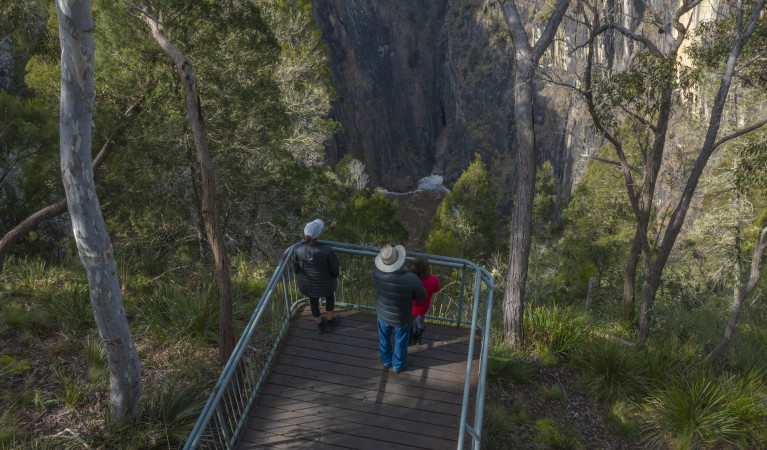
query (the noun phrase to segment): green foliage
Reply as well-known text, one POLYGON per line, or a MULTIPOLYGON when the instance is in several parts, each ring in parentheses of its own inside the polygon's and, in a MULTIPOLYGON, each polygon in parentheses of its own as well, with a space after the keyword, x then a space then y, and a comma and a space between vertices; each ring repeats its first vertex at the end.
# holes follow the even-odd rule
POLYGON ((526 360, 524 355, 512 349, 503 341, 494 341, 489 351, 487 371, 490 376, 497 377, 501 379, 515 383, 524 383, 529 381, 535 374, 534 369, 526 360))
POLYGON ((586 317, 573 311, 571 307, 562 308, 555 306, 542 306, 526 308, 524 322, 528 338, 532 341, 539 353, 561 357, 567 355, 571 350, 573 346, 586 338, 590 321, 586 317))
POLYGON ((42 206, 49 204, 61 190, 61 184, 57 180, 46 175, 57 168, 58 130, 52 117, 41 102, 33 99, 21 99, 0 90, 0 169, 0 232, 4 233, 15 226, 30 214, 42 206))
POLYGON ((643 405, 642 410, 646 421, 647 441, 650 445, 655 447, 677 442, 679 447, 689 448, 744 444, 749 447, 757 443, 763 436, 767 411, 764 382, 759 374, 752 373, 742 379, 721 377, 717 380, 703 375, 675 377, 662 388, 652 394, 643 405))
POLYGON ((483 416, 482 439, 482 444, 483 448, 492 449, 502 449, 507 448, 508 442, 508 435, 514 425, 504 405, 490 401, 485 404, 485 408, 483 416))
POLYGON ((80 404, 85 398, 87 394, 87 389, 77 376, 72 374, 67 374, 55 366, 52 370, 60 382, 63 392, 58 397, 61 402, 70 407, 74 407, 80 404))
POLYGON ((537 440, 552 449, 562 450, 571 449, 579 449, 584 448, 578 437, 570 433, 563 432, 554 420, 548 419, 536 420, 537 440))
POLYGON ((20 421, 16 413, 12 407, 4 410, 0 416, 0 446, 5 449, 7 444, 11 445, 8 448, 14 447, 14 443, 24 435, 23 429, 21 427, 20 421))
POLYGON ((85 348, 85 355, 89 365, 88 370, 88 377, 89 381, 93 382, 101 380, 105 380, 108 373, 107 357, 106 352, 100 339, 91 339, 89 335, 86 341, 85 348))
POLYGON ((554 226, 556 218, 557 194, 557 187, 551 162, 547 161, 537 168, 535 194, 533 205, 533 236, 539 240, 546 240, 551 238, 554 231, 554 226))
POLYGON ((273 32, 281 48, 279 59, 272 74, 279 87, 282 101, 291 120, 289 131, 283 140, 285 146, 295 159, 307 164, 319 164, 323 158, 322 151, 326 140, 339 128, 340 124, 327 117, 331 109, 331 101, 335 99, 335 91, 330 81, 330 71, 326 64, 328 51, 322 39, 316 24, 312 8, 312 2, 307 0, 288 0, 276 2, 260 0, 256 3, 262 8, 265 19, 273 32))
POLYGON ((575 368, 580 370, 583 387, 590 396, 602 400, 614 400, 628 397, 633 393, 639 392, 644 382, 644 363, 639 353, 631 346, 615 340, 605 339, 594 339, 579 346, 572 358, 571 363, 575 368))
POLYGON ((407 231, 402 223, 394 218, 396 210, 396 204, 388 200, 383 194, 371 192, 367 187, 356 192, 351 200, 347 202, 337 219, 335 224, 328 230, 327 239, 374 245, 383 245, 387 243, 405 243, 408 237, 407 231))
POLYGON ((9 355, 0 355, 0 380, 5 378, 22 374, 29 369, 29 362, 25 359, 17 359, 9 355))
POLYGON ((90 298, 90 292, 87 285, 66 283, 57 293, 50 296, 50 308, 52 312, 57 319, 63 326, 66 331, 75 332, 91 327, 95 323, 90 298))
POLYGON ((141 299, 140 313, 144 321, 149 324, 162 342, 169 342, 175 340, 180 335, 186 335, 204 342, 215 341, 218 330, 218 312, 215 287, 210 285, 197 287, 194 291, 180 288, 177 284, 160 283, 152 294, 141 299))
POLYGON ((595 74, 595 107, 598 115, 603 124, 612 131, 619 127, 618 116, 613 113, 621 106, 650 121, 656 118, 659 114, 665 92, 672 92, 674 101, 679 102, 685 96, 691 95, 701 76, 701 70, 683 65, 675 59, 669 60, 658 56, 647 50, 639 50, 632 56, 631 63, 625 70, 615 73, 598 70, 595 74))
POLYGON ((478 153, 474 162, 469 166, 442 201, 439 207, 433 225, 426 242, 426 249, 428 253, 459 257, 479 261, 486 259, 496 250, 497 242, 494 230, 496 215, 495 205, 496 193, 488 174, 486 165, 482 161, 478 153))
POLYGON ((183 445, 191 432, 208 398, 201 394, 201 387, 192 383, 183 383, 180 377, 172 377, 159 387, 151 391, 144 396, 142 407, 142 415, 150 422, 156 424, 157 433, 152 440, 152 448, 175 448, 183 445))
POLYGON ((767 135, 753 133, 748 135, 745 139, 739 146, 739 150, 740 164, 736 173, 736 184, 740 190, 745 191, 750 190, 763 193, 767 192, 767 135))
MULTIPOLYGON (((626 257, 635 233, 635 221, 633 212, 627 199, 623 176, 619 168, 596 160, 587 161, 585 175, 573 192, 569 201, 563 212, 563 235, 558 247, 561 252, 561 263, 558 278, 555 282, 559 290, 559 297, 572 301, 581 301, 586 296, 589 277, 597 277, 598 286, 621 286, 626 257)), ((623 130, 623 136, 636 136, 624 143, 626 153, 632 158, 640 153, 639 144, 643 137, 636 124, 627 123, 623 130)), ((601 149, 600 157, 616 160, 615 151, 608 147, 601 149)))
POLYGON ((618 400, 610 407, 605 416, 605 421, 617 435, 628 437, 634 437, 639 431, 639 424, 636 419, 636 411, 629 403, 623 400, 618 400))
MULTIPOLYGON (((719 15, 716 19, 699 24, 695 29, 694 39, 688 51, 692 60, 700 67, 717 68, 722 67, 726 62, 734 40, 742 30, 737 30, 735 14, 719 15)), ((767 83, 763 75, 767 69, 767 64, 760 56, 767 41, 767 24, 762 20, 758 20, 751 38, 745 42, 741 51, 739 60, 750 62, 738 66, 739 77, 744 83, 754 87, 764 89, 767 83)), ((755 4, 754 2, 743 2, 743 17, 744 21, 749 17, 755 4)), ((735 79, 735 84, 740 80, 735 79)))
POLYGON ((562 389, 559 384, 553 384, 548 386, 544 385, 540 386, 538 391, 543 401, 547 402, 563 400, 564 398, 564 393, 562 389))
POLYGON ((10 329, 21 330, 27 333, 38 335, 45 331, 52 329, 55 323, 55 319, 48 310, 36 309, 27 309, 22 306, 13 305, 5 309, 5 323, 10 329))

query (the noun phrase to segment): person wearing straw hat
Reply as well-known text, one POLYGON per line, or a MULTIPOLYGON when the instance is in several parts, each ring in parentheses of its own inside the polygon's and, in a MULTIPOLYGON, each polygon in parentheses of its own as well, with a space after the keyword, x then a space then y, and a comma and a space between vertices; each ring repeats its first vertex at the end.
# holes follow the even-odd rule
POLYGON ((293 254, 293 269, 295 274, 299 276, 299 290, 309 298, 311 311, 320 333, 330 331, 340 323, 339 317, 334 317, 335 292, 340 269, 339 262, 332 247, 316 242, 324 226, 323 220, 317 219, 304 225, 303 242, 295 247, 293 254), (320 296, 325 298, 326 317, 321 316, 319 302, 320 296))
POLYGON ((387 245, 382 247, 375 259, 375 267, 373 271, 373 278, 376 289, 375 301, 379 336, 379 347, 383 368, 392 368, 397 374, 403 370, 407 360, 407 351, 410 334, 410 325, 412 305, 414 300, 420 302, 426 299, 427 293, 418 277, 403 267, 406 257, 405 248, 401 245, 387 245), (392 348, 391 337, 394 333, 394 347, 392 348))

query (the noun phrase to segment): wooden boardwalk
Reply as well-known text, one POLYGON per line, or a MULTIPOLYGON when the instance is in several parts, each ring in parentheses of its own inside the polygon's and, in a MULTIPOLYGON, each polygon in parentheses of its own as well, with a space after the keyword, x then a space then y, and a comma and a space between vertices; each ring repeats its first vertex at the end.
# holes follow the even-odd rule
MULTIPOLYGON (((248 422, 241 434, 239 448, 273 447, 280 448, 357 448, 361 449, 412 448, 456 449, 463 392, 466 374, 469 334, 467 328, 428 324, 421 346, 410 346, 405 370, 400 374, 383 368, 379 357, 376 318, 372 314, 350 311, 338 311, 342 324, 332 332, 319 334, 307 306, 293 318, 288 335, 250 412, 248 422)), ((473 362, 472 391, 476 380, 477 359, 473 362)), ((468 418, 472 423, 474 398, 471 398, 468 418)))

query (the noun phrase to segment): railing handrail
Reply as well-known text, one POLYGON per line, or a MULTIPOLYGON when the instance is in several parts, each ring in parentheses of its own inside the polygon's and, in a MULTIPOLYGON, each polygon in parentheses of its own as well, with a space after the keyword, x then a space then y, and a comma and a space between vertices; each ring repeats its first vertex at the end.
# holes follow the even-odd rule
MULTIPOLYGON (((480 448, 489 340, 494 283, 493 276, 485 269, 466 259, 409 251, 406 258, 411 261, 414 256, 425 255, 432 264, 464 269, 471 268, 477 274, 472 312, 472 320, 468 322, 461 320, 460 311, 455 320, 457 324, 466 323, 471 325, 465 384, 461 412, 458 448, 462 448, 466 430, 473 436, 474 450, 480 448), (474 427, 470 426, 466 421, 467 417, 476 330, 482 332, 482 342, 478 373, 474 427), (477 323, 482 282, 486 284, 488 289, 486 316, 484 327, 477 323)), ((300 241, 285 250, 276 269, 245 328, 210 395, 183 449, 196 449, 200 443, 204 432, 212 418, 217 406, 223 398, 226 387, 231 380, 248 344, 256 330, 259 322, 272 297, 277 284, 282 280, 286 269, 291 261, 293 251, 300 241)), ((338 252, 368 256, 375 256, 381 251, 379 247, 329 241, 318 241, 332 246, 338 252)), ((236 440, 236 435, 245 419, 243 416, 238 422, 232 442, 236 440)), ((338 301, 339 305, 361 306, 338 301)), ((267 369, 265 369, 257 384, 259 386, 267 369)), ((274 346, 270 359, 276 348, 278 341, 274 346)), ((450 318, 435 317, 444 321, 450 318)), ((231 445, 228 441, 227 448, 231 445)))

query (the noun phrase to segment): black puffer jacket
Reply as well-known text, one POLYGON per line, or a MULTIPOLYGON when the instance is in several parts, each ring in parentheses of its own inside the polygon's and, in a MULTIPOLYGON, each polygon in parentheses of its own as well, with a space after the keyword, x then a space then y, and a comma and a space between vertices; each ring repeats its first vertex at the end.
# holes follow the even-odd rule
POLYGON ((309 297, 327 297, 335 292, 340 268, 338 260, 331 246, 314 242, 300 244, 294 249, 293 258, 293 268, 295 274, 300 274, 299 287, 302 293, 309 297))
POLYGON ((376 289, 376 312, 381 321, 388 325, 397 326, 405 325, 410 320, 413 301, 424 301, 427 296, 426 290, 418 277, 414 274, 403 268, 391 273, 385 273, 374 267, 373 278, 376 289))

